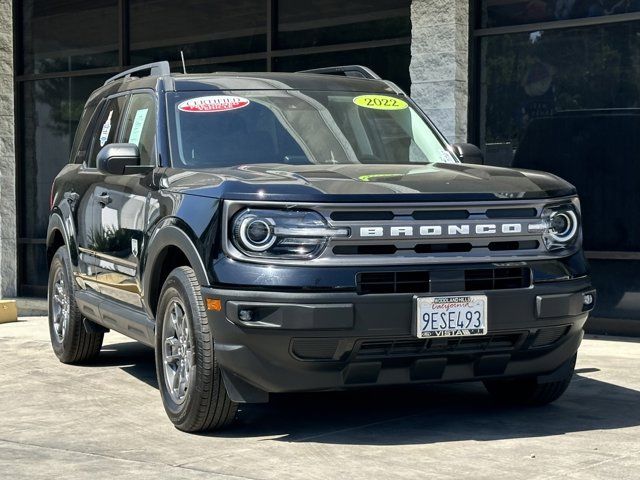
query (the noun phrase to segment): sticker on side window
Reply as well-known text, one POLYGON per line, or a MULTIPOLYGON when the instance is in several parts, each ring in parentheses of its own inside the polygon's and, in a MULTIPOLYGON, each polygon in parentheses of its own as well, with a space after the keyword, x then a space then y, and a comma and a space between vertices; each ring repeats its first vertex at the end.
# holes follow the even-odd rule
POLYGON ((149 109, 145 108, 137 111, 133 122, 130 134, 129 133, 128 143, 132 143, 138 146, 142 132, 147 115, 149 109))
POLYGON ((111 120, 113 112, 113 111, 114 110, 110 111, 107 119, 102 128, 101 133, 99 139, 100 143, 100 147, 103 147, 108 139, 111 128, 111 120))
POLYGON ((354 98, 352 102, 361 107, 380 110, 403 110, 408 108, 408 103, 398 98, 382 95, 362 95, 354 98))
POLYGON ((185 112, 208 113, 236 110, 243 108, 249 105, 250 101, 245 98, 237 96, 218 95, 214 96, 208 96, 198 97, 186 100, 178 104, 178 110, 185 112))

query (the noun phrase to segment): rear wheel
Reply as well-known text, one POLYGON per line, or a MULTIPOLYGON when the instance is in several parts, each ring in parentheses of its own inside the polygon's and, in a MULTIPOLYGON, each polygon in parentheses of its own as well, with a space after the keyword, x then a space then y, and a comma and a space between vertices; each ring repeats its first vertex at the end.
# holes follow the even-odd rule
POLYGON ((53 349, 59 360, 64 363, 80 363, 88 361, 96 357, 100 352, 103 340, 104 333, 89 333, 84 327, 83 318, 75 302, 76 285, 73 276, 70 258, 66 246, 61 246, 54 255, 50 268, 48 286, 48 311, 50 336, 53 349))
POLYGON ((220 429, 232 423, 236 416, 237 404, 231 401, 227 394, 219 367, 216 362, 212 335, 201 294, 199 284, 192 269, 188 267, 178 267, 169 274, 161 292, 157 313, 155 358, 159 386, 164 406, 168 416, 178 429, 189 432, 194 432, 220 429))
POLYGON ((484 384, 489 393, 498 400, 504 403, 520 405, 529 405, 533 406, 545 405, 553 402, 560 398, 567 389, 573 376, 576 360, 576 356, 574 356, 567 368, 565 375, 556 381, 544 383, 539 383, 538 377, 530 377, 518 379, 496 380, 485 380, 484 384))

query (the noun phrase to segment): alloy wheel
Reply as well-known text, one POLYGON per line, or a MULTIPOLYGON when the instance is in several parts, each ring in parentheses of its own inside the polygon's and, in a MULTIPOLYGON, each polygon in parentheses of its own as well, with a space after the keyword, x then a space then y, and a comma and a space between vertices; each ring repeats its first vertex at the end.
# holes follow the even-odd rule
POLYGON ((170 396, 177 405, 184 402, 195 369, 193 349, 192 334, 189 327, 188 316, 182 303, 177 299, 172 299, 166 311, 163 326, 163 360, 165 385, 170 396))
POLYGON ((53 300, 52 305, 53 309, 53 328, 56 334, 58 341, 62 343, 68 329, 70 312, 70 306, 69 297, 63 271, 60 267, 56 272, 54 279, 52 295, 53 300))

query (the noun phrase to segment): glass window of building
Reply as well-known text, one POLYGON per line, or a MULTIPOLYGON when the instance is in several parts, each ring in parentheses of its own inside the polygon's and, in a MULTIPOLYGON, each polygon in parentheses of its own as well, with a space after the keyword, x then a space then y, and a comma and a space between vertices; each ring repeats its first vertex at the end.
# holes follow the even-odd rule
POLYGON ((640 139, 636 133, 640 126, 640 22, 519 33, 484 37, 481 42, 482 78, 481 82, 480 141, 486 152, 486 163, 550 171, 572 182, 583 195, 586 237, 585 246, 588 250, 640 250, 640 224, 626 221, 626 212, 640 209, 640 195, 635 180, 640 177, 640 163, 629 160, 629 152, 640 151, 640 139))
POLYGON ((346 2, 339 0, 310 0, 304 3, 294 0, 279 0, 278 5, 278 31, 277 42, 278 48, 297 48, 354 42, 358 42, 409 36, 411 32, 410 11, 410 0, 354 0, 346 2), (321 17, 317 12, 322 12, 321 17))
POLYGON ((480 26, 484 28, 518 25, 545 22, 618 15, 640 11, 640 0, 482 0, 481 5, 480 26))
POLYGON ((263 0, 237 0, 232 2, 204 0, 130 0, 130 55, 132 64, 140 64, 162 60, 179 60, 181 49, 186 59, 194 59, 206 57, 217 57, 263 51, 266 47, 266 14, 267 2, 263 0))
POLYGON ((640 41, 639 1, 582 0, 544 1, 486 0, 481 2, 478 24, 483 27, 476 30, 478 67, 475 88, 475 132, 488 164, 546 171, 556 174, 576 186, 581 200, 584 231, 584 244, 593 272, 593 280, 599 294, 595 317, 640 319, 640 224, 629 220, 629 212, 640 211, 640 192, 637 187, 640 165, 635 159, 640 148, 640 41))
POLYGON ((22 69, 25 74, 35 74, 49 72, 59 72, 111 66, 116 66, 118 62, 118 0, 100 0, 88 2, 80 0, 26 0, 21 2, 23 27, 22 32, 23 50, 22 69))

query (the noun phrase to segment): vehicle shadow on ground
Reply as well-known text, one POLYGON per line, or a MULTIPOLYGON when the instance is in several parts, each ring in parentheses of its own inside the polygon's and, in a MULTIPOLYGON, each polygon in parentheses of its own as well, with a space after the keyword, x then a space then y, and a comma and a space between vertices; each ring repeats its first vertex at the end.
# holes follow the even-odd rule
POLYGON ((97 359, 85 365, 91 367, 119 367, 124 371, 147 384, 157 389, 158 385, 155 370, 155 362, 153 349, 135 341, 104 345, 97 359))
MULTIPOLYGON (((599 369, 589 365, 578 369, 569 390, 559 401, 549 406, 528 408, 508 407, 495 403, 479 383, 455 384, 369 389, 341 392, 322 392, 306 394, 288 394, 272 395, 270 403, 262 405, 241 405, 237 422, 232 429, 206 435, 225 438, 254 437, 274 437, 278 440, 293 442, 313 442, 337 444, 388 445, 417 444, 466 440, 485 441, 528 437, 557 435, 573 432, 615 429, 640 425, 640 392, 585 376, 601 374, 599 369)), ((157 388, 152 349, 130 342, 105 346, 94 366, 120 366, 123 370, 142 381, 157 388)))

